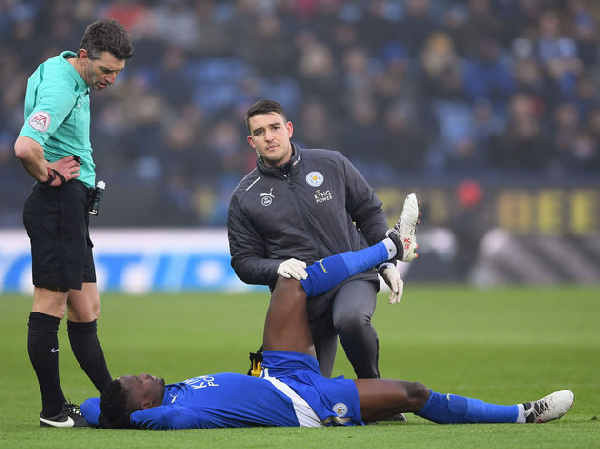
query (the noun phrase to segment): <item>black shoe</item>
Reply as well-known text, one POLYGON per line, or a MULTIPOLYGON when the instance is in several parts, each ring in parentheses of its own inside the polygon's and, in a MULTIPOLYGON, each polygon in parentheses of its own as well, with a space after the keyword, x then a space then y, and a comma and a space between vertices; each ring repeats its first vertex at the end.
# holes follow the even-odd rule
POLYGON ((40 413, 40 427, 88 427, 89 425, 86 420, 82 416, 78 405, 68 403, 64 403, 61 413, 49 418, 45 418, 40 413))
POLYGON ((407 420, 404 414, 403 413, 399 413, 397 414, 392 416, 388 418, 382 420, 382 421, 389 422, 406 422, 407 420))
POLYGON ((380 423, 381 422, 407 422, 407 420, 404 414, 403 413, 399 413, 397 414, 382 420, 378 421, 369 422, 365 422, 365 425, 376 425, 380 423))

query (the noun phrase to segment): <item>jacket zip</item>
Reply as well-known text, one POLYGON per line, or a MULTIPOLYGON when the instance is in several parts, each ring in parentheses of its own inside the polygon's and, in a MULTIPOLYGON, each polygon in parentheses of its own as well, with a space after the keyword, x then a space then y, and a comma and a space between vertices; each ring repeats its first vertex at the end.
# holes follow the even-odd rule
POLYGON ((317 242, 315 237, 316 233, 314 229, 310 223, 307 219, 301 202, 298 194, 295 188, 295 185, 290 175, 287 174, 283 177, 287 180, 288 186, 292 193, 305 226, 309 234, 317 255, 317 260, 323 257, 319 249, 320 247, 317 242))

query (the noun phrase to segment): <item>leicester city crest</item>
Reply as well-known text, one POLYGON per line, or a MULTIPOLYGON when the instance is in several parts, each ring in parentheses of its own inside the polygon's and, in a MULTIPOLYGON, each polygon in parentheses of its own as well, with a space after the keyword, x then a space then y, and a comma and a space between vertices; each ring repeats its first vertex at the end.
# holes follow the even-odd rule
POLYGON ((323 174, 317 171, 312 171, 306 175, 306 183, 312 187, 320 187, 324 180, 324 178, 323 174))
POLYGON ((338 403, 333 406, 333 410, 337 415, 340 418, 345 416, 348 412, 348 407, 343 403, 338 403))

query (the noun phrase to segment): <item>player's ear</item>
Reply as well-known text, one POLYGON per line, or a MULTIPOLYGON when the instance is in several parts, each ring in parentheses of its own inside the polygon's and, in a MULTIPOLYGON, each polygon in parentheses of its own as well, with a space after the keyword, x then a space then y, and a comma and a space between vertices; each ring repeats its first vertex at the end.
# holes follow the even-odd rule
POLYGON ((286 127, 288 132, 288 136, 290 139, 293 135, 293 125, 291 121, 289 121, 286 123, 286 127))
POLYGON ((152 398, 153 397, 148 397, 143 399, 141 405, 141 409, 146 409, 156 407, 161 405, 162 403, 162 394, 160 397, 152 398))

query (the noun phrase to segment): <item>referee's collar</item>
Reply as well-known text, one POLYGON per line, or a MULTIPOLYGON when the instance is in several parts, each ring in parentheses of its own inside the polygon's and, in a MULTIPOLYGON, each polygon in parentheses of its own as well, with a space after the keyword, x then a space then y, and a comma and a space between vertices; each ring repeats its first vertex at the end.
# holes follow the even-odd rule
POLYGON ((71 77, 75 80, 80 90, 89 92, 89 88, 83 79, 74 66, 69 63, 67 59, 73 57, 78 57, 75 53, 71 51, 64 51, 60 53, 60 59, 61 63, 66 67, 67 71, 71 77))

